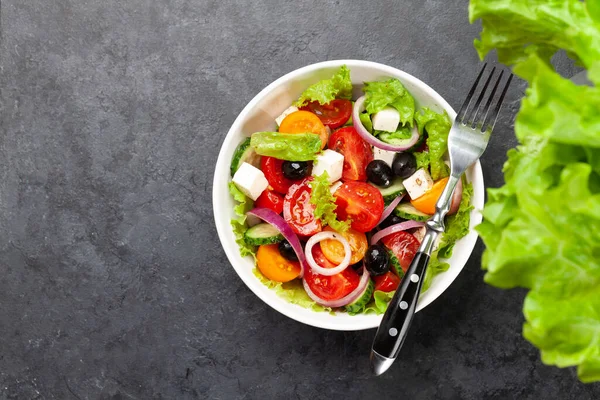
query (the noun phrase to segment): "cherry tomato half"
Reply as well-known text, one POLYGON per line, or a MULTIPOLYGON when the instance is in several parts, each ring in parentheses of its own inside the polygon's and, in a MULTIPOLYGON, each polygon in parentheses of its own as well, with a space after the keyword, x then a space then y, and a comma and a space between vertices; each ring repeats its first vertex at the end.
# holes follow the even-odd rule
POLYGON ((382 243, 393 252, 398 259, 402 270, 406 273, 420 245, 418 240, 411 234, 407 232, 402 231, 387 236, 382 239, 382 243))
POLYGON ((278 214, 281 214, 283 210, 284 196, 268 188, 256 199, 255 204, 256 207, 262 207, 270 209, 278 214))
POLYGON ((345 124, 349 119, 352 113, 352 105, 351 101, 343 99, 335 99, 332 101, 323 105, 316 101, 310 102, 299 109, 309 111, 317 115, 323 124, 333 129, 337 128, 345 124))
MULTIPOLYGON (((435 182, 432 188, 420 197, 416 199, 411 199, 411 204, 418 210, 424 213, 432 215, 435 213, 436 204, 444 189, 450 177, 447 177, 435 182)), ((449 215, 454 214, 460 205, 461 197, 455 198, 457 196, 453 196, 451 200, 451 205, 449 215)))
MULTIPOLYGON (((310 267, 305 270, 304 279, 314 294, 320 298, 328 301, 341 299, 357 288, 360 280, 359 276, 350 266, 340 273, 332 276, 325 276, 314 273, 310 267)), ((332 268, 336 266, 327 260, 319 246, 313 246, 312 251, 313 257, 318 265, 324 268, 332 268)))
MULTIPOLYGON (((349 228, 345 233, 338 233, 345 238, 349 243, 351 250, 351 258, 350 263, 353 264, 357 263, 363 259, 368 247, 368 242, 365 233, 349 228)), ((345 251, 343 245, 337 240, 328 239, 320 242, 321 249, 328 260, 338 265, 342 262, 345 256, 345 251)), ((331 227, 327 226, 323 230, 335 232, 331 227)))
POLYGON ((347 181, 335 192, 336 202, 336 214, 340 220, 344 220, 351 219, 351 227, 360 232, 368 232, 376 226, 382 216, 384 209, 384 201, 380 191, 368 183, 351 181, 347 181))
POLYGON ((288 191, 290 187, 296 182, 285 177, 282 169, 282 165, 284 161, 276 158, 264 156, 261 159, 261 169, 270 185, 274 190, 285 195, 288 191))
POLYGON ((399 277, 395 274, 390 271, 382 275, 374 277, 375 283, 375 290, 386 292, 390 292, 397 289, 401 281, 399 277))
POLYGON ((312 133, 320 135, 322 144, 321 146, 322 150, 327 144, 329 135, 325 126, 321 121, 318 116, 308 111, 297 111, 290 114, 284 118, 279 128, 279 132, 284 133, 312 133))
POLYGON ((291 186, 284 199, 283 215, 285 220, 296 234, 304 236, 309 236, 321 231, 322 225, 320 221, 314 217, 314 211, 316 206, 310 203, 311 193, 311 188, 308 183, 313 178, 308 178, 291 186))
POLYGON ((345 180, 353 180, 364 181, 367 179, 366 170, 367 165, 373 160, 373 152, 370 145, 361 138, 354 127, 345 127, 336 131, 330 136, 328 145, 329 149, 336 151, 344 155, 344 163, 342 177, 345 180))
POLYGON ((272 244, 259 246, 256 256, 258 268, 265 277, 276 282, 288 282, 298 277, 301 271, 300 263, 298 262, 288 260, 282 256, 278 248, 278 244, 272 244))

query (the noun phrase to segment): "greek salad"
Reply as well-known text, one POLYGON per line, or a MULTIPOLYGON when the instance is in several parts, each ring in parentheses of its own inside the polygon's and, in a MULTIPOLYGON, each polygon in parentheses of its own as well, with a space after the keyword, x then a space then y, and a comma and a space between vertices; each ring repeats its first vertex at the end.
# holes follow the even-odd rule
MULTIPOLYGON (((330 78, 308 87, 298 100, 275 119, 272 131, 256 132, 239 144, 231 161, 230 191, 236 203, 235 212, 237 216, 231 223, 242 256, 254 256, 257 277, 281 296, 296 304, 316 310, 344 310, 349 313, 383 313, 418 249, 425 232, 424 223, 435 212, 435 204, 447 182, 449 173, 446 157, 448 135, 451 125, 448 115, 425 108, 417 109, 414 98, 397 78, 363 83, 363 96, 352 100, 353 87, 348 67, 344 66, 330 78)), ((429 287, 433 276, 448 269, 449 265, 444 260, 451 255, 454 244, 469 232, 471 185, 461 181, 454 194, 449 215, 446 219, 446 232, 438 239, 423 285, 424 292, 429 287)))

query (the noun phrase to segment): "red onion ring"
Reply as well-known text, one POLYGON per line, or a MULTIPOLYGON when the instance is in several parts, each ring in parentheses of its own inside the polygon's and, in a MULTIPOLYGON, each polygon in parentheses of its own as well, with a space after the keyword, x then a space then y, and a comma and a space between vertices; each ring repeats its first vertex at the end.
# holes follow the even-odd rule
POLYGON ((345 237, 338 233, 329 231, 323 231, 314 235, 307 241, 305 249, 305 256, 308 264, 315 273, 325 276, 330 276, 335 275, 345 270, 350 265, 351 255, 351 248, 345 237), (344 247, 345 253, 344 258, 340 264, 333 268, 324 268, 318 265, 314 259, 312 252, 312 249, 315 244, 328 239, 338 240, 344 247))
POLYGON ((462 198, 463 190, 462 177, 458 182, 453 193, 453 195, 451 201, 451 206, 449 211, 448 214, 449 215, 455 214, 458 210, 459 209, 462 198))
POLYGON ((406 221, 391 226, 384 229, 378 232, 372 236, 371 241, 371 245, 373 245, 383 238, 391 234, 398 232, 403 231, 414 228, 426 226, 423 222, 411 221, 406 221))
POLYGON ((357 99, 354 106, 352 115, 354 127, 359 134, 367 143, 384 150, 399 152, 407 150, 414 146, 419 141, 419 133, 414 125, 411 138, 406 140, 405 145, 392 145, 384 142, 378 139, 365 128, 360 120, 360 114, 365 108, 364 104, 366 99, 365 95, 357 99))
POLYGON ((300 264, 301 270, 299 277, 303 278, 306 262, 306 258, 302 248, 302 246, 297 236, 292 229, 280 215, 270 209, 264 208, 255 208, 246 213, 255 216, 275 227, 291 245, 298 258, 300 264))
POLYGON ((366 269, 363 269, 362 275, 358 285, 353 291, 344 297, 340 299, 336 300, 330 300, 330 301, 322 299, 312 292, 310 288, 305 279, 303 279, 303 285, 305 290, 307 294, 312 300, 321 305, 327 307, 335 308, 342 307, 353 302, 361 295, 368 284, 370 276, 366 269))
POLYGON ((394 199, 384 210, 382 215, 377 225, 381 224, 393 211, 400 202, 404 196, 404 194, 402 194, 394 199))

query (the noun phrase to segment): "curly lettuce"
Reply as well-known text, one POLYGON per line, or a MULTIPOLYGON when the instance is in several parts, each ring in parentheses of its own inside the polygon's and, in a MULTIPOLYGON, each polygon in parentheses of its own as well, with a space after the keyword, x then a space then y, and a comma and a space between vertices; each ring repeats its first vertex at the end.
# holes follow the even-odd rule
POLYGON ((366 96, 365 103, 365 107, 368 114, 376 113, 388 106, 395 108, 400 113, 400 121, 402 125, 412 126, 415 112, 415 102, 413 97, 398 79, 393 78, 383 81, 365 82, 363 90, 366 96))
POLYGON ((337 200, 330 190, 330 185, 327 172, 323 172, 320 176, 316 176, 309 184, 311 188, 311 204, 315 205, 316 207, 314 211, 315 218, 319 219, 324 224, 328 225, 336 231, 343 233, 349 229, 351 221, 339 221, 335 212, 337 206, 335 202, 337 200))
POLYGON ((247 218, 246 213, 254 207, 254 202, 242 193, 233 182, 229 182, 229 191, 233 198, 238 204, 234 208, 234 212, 238 216, 230 221, 242 258, 243 257, 249 255, 255 257, 256 247, 247 244, 244 239, 244 234, 248 228, 246 220, 247 218))
POLYGON ((333 75, 330 79, 322 80, 312 85, 305 90, 294 104, 297 107, 301 107, 310 102, 315 101, 322 105, 328 103, 337 98, 351 99, 352 95, 352 82, 350 76, 350 71, 345 64, 343 65, 336 74, 333 75))
POLYGON ((481 18, 483 28, 479 39, 475 40, 475 47, 482 59, 489 51, 496 49, 500 62, 510 65, 525 61, 531 54, 535 54, 548 62, 557 51, 564 49, 573 58, 587 68, 589 79, 597 84, 600 80, 600 6, 597 1, 564 0, 470 0, 469 15, 471 23, 481 18))
POLYGON ((515 65, 514 72, 530 83, 515 122, 515 133, 520 143, 516 149, 510 150, 504 167, 505 183, 502 187, 488 190, 488 200, 483 211, 484 222, 476 228, 487 247, 482 258, 482 266, 486 271, 485 282, 501 288, 523 287, 529 289, 523 308, 526 321, 523 327, 523 336, 540 349, 543 363, 563 367, 576 366, 579 379, 584 382, 600 381, 600 114, 600 88, 579 86, 561 77, 548 62, 551 55, 561 48, 588 69, 588 78, 597 84, 600 80, 600 7, 598 1, 472 0, 470 8, 471 22, 481 17, 483 30, 475 45, 482 57, 496 47, 500 60, 515 65))
POLYGON ((439 114, 428 108, 424 107, 414 115, 418 130, 420 135, 427 134, 427 145, 429 149, 429 163, 432 180, 436 180, 449 176, 449 171, 444 158, 447 151, 448 137, 452 123, 447 113, 439 114))

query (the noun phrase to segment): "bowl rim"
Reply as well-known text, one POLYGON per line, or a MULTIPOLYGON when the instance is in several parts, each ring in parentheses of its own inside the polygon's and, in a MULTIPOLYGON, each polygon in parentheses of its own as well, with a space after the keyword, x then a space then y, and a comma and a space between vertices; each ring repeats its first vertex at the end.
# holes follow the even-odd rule
MULTIPOLYGON (((245 275, 240 270, 243 266, 237 265, 237 258, 241 257, 236 243, 234 250, 224 245, 224 236, 231 233, 229 221, 225 224, 220 221, 221 207, 217 192, 224 170, 229 170, 229 160, 225 160, 224 155, 233 138, 235 132, 240 130, 248 115, 270 92, 284 83, 293 80, 299 76, 322 69, 347 65, 350 70, 354 67, 373 68, 404 81, 408 81, 422 88, 442 109, 446 110, 453 121, 456 116, 456 112, 444 98, 427 84, 414 76, 397 68, 376 62, 363 60, 347 59, 343 60, 332 60, 310 64, 287 73, 269 84, 251 99, 238 115, 222 141, 214 171, 212 194, 214 220, 219 240, 229 262, 240 278, 251 291, 266 304, 287 317, 302 323, 319 328, 342 331, 353 331, 377 328, 383 315, 369 315, 370 318, 355 322, 340 324, 335 315, 325 321, 314 320, 308 316, 291 312, 289 306, 297 306, 278 296, 280 302, 271 301, 253 284, 249 280, 254 280, 266 289, 275 293, 260 282, 253 274, 245 275)), ((474 192, 472 200, 475 209, 472 213, 469 234, 460 240, 467 242, 468 250, 461 260, 462 265, 454 271, 455 273, 434 288, 433 286, 426 292, 427 296, 422 295, 417 306, 416 313, 433 302, 449 287, 464 268, 474 249, 478 236, 472 228, 482 220, 479 210, 483 208, 485 186, 480 162, 478 161, 471 167, 474 192)), ((324 313, 310 310, 313 313, 324 313)))

